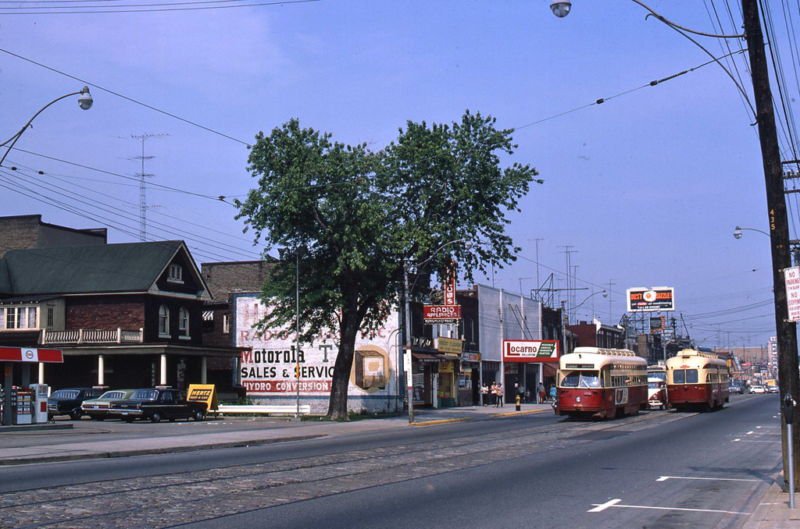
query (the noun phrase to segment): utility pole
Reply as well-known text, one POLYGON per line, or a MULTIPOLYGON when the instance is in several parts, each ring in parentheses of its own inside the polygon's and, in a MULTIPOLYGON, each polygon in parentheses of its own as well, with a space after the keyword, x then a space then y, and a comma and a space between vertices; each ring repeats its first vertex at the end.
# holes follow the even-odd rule
MULTIPOLYGON (((743 19, 749 58, 756 109, 756 114, 765 180, 770 234, 777 337, 780 393, 782 401, 789 395, 795 401, 800 400, 798 389, 797 335, 795 323, 788 321, 788 309, 783 270, 790 266, 789 237, 782 168, 769 77, 757 0, 742 0, 743 19)), ((782 424, 782 444, 784 480, 791 474, 796 480, 799 475, 797 461, 792 462, 794 467, 790 470, 788 456, 790 450, 796 454, 800 448, 798 440, 798 413, 793 413, 791 419, 784 414, 782 424), (794 433, 791 439, 787 438, 788 430, 794 433), (791 430, 787 428, 787 419, 791 421, 791 430)))

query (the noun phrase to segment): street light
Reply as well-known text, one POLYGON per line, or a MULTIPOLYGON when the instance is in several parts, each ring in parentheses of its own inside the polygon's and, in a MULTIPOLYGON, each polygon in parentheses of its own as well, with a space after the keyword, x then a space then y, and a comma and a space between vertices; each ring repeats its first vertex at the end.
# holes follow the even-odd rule
MULTIPOLYGON (((800 400, 800 391, 798 375, 797 334, 795 322, 789 320, 786 286, 783 275, 785 269, 791 267, 788 217, 785 197, 783 167, 779 145, 765 47, 765 38, 762 30, 758 0, 741 0, 744 35, 717 35, 699 32, 677 25, 657 13, 640 0, 631 0, 647 10, 657 19, 693 42, 722 66, 718 59, 686 33, 719 38, 745 38, 750 67, 755 105, 754 113, 757 125, 765 182, 768 214, 769 218, 776 331, 779 355, 779 376, 782 399, 789 395, 794 403, 800 400)), ((782 432, 795 431, 793 436, 782 435, 782 451, 785 455, 791 449, 800 448, 798 436, 798 414, 783 414, 782 432)), ((784 458, 784 479, 791 475, 795 478, 800 474, 789 468, 790 463, 784 458)), ((554 8, 554 4, 568 4, 568 2, 553 2, 550 7, 557 16, 564 16, 554 8)), ((733 79, 739 91, 744 91, 726 68, 725 73, 733 79)))
POLYGON ((759 229, 751 228, 736 226, 734 230, 733 235, 735 239, 741 239, 743 235, 742 231, 753 231, 758 232, 769 237, 771 235, 764 231, 759 229))
POLYGON ((554 15, 560 18, 562 18, 568 15, 571 9, 571 1, 561 1, 555 0, 551 2, 550 7, 554 15))
MULTIPOLYGON (((409 287, 408 279, 409 263, 407 258, 403 258, 404 303, 405 337, 405 349, 404 362, 406 373, 406 377, 408 408, 408 421, 410 425, 414 422, 413 399, 412 355, 411 321, 410 314, 409 287)), ((421 262, 414 265, 415 269, 423 266, 433 259, 441 250, 447 246, 466 241, 463 239, 457 239, 445 243, 441 245, 433 251, 429 257, 421 262)))
POLYGON ((89 90, 88 86, 84 86, 80 91, 69 93, 59 97, 51 101, 45 105, 34 114, 17 133, 7 140, 0 144, 0 147, 7 147, 6 151, 0 159, 0 168, 8 154, 22 135, 30 126, 36 117, 53 104, 63 99, 73 96, 78 95, 78 103, 81 109, 86 110, 90 109, 93 103, 93 99, 89 90))

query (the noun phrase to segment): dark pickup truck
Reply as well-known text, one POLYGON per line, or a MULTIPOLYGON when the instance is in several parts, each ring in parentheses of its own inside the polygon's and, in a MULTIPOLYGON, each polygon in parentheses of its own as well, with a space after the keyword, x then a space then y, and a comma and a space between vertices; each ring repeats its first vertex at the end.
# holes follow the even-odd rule
POLYGON ((199 421, 204 420, 207 412, 205 402, 186 401, 180 391, 170 388, 144 388, 135 390, 130 398, 112 402, 109 412, 129 423, 138 418, 148 419, 152 422, 156 423, 164 419, 171 421, 178 419, 193 419, 199 421))

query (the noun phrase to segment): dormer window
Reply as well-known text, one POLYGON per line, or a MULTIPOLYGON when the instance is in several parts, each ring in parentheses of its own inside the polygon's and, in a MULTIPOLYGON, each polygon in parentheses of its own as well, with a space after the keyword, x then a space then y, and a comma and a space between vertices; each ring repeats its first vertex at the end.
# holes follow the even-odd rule
POLYGON ((169 264, 167 281, 175 283, 183 283, 183 278, 182 276, 183 270, 180 264, 169 264))

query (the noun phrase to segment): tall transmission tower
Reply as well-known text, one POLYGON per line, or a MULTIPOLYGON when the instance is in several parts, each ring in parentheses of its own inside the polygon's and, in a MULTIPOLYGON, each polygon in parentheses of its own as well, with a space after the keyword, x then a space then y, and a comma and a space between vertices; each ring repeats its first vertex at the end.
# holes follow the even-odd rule
POLYGON ((140 241, 144 243, 147 239, 147 211, 150 206, 147 205, 146 194, 146 189, 145 178, 155 176, 154 173, 149 173, 145 172, 145 161, 154 159, 155 156, 145 154, 145 141, 152 138, 157 138, 169 136, 169 134, 163 133, 154 134, 150 133, 144 133, 139 135, 131 135, 131 138, 140 141, 141 147, 141 154, 130 159, 140 160, 140 172, 134 174, 140 179, 139 194, 140 224, 140 241))

